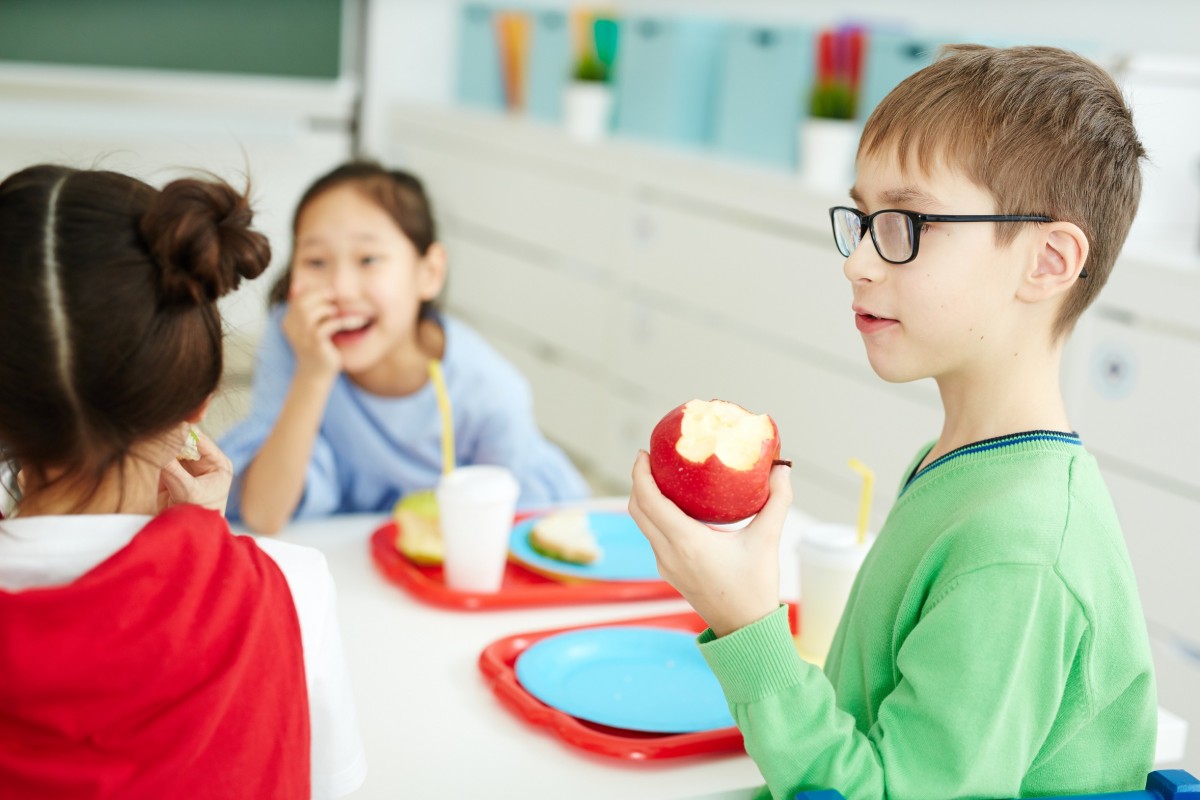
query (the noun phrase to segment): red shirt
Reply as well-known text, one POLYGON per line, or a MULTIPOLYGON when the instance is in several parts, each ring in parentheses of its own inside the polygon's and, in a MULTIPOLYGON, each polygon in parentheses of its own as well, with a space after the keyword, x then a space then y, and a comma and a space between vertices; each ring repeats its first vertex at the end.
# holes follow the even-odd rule
POLYGON ((0 795, 8 800, 74 798, 310 798, 309 714, 299 624, 288 586, 276 564, 247 537, 232 536, 221 515, 193 506, 168 509, 145 526, 125 548, 67 586, 0 593, 0 795))

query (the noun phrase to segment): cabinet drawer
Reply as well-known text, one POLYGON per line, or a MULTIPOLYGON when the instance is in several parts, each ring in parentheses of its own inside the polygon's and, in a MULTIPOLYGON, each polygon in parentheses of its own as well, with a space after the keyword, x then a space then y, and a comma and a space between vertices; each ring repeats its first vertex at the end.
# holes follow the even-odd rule
POLYGON ((460 152, 407 144, 402 147, 408 164, 427 184, 437 204, 435 208, 440 218, 449 218, 517 240, 531 247, 556 253, 596 269, 607 269, 614 256, 613 244, 621 228, 620 195, 614 188, 589 181, 578 173, 553 175, 537 164, 521 163, 506 165, 501 157, 466 149, 460 152))
POLYGON ((1200 393, 1200 341, 1103 318, 1090 318, 1072 347, 1073 377, 1069 399, 1073 422, 1089 449, 1200 490, 1200 425, 1197 421, 1196 398, 1200 393))
POLYGON ((1200 584, 1195 579, 1196 565, 1200 563, 1200 499, 1186 497, 1127 475, 1118 468, 1107 466, 1102 455, 1099 460, 1119 516, 1147 618, 1196 643, 1200 643, 1200 620, 1195 612, 1200 606, 1200 584))
POLYGON ((811 239, 757 227, 752 223, 649 203, 641 205, 632 222, 628 279, 633 285, 655 292, 672 302, 701 309, 778 339, 837 356, 857 364, 866 363, 862 343, 853 321, 851 288, 843 272, 843 261, 832 241, 820 240, 815 229, 811 239))
POLYGON ((457 236, 446 239, 450 262, 446 298, 451 305, 500 320, 528 334, 547 348, 564 350, 598 364, 606 363, 608 330, 611 326, 612 291, 591 276, 549 266, 501 249, 480 244, 466 237, 457 236))

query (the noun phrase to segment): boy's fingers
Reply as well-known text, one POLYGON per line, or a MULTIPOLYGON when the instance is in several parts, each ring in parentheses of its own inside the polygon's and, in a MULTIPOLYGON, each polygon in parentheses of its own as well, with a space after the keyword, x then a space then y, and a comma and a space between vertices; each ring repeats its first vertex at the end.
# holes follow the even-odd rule
POLYGON ((632 471, 633 486, 639 497, 639 503, 647 513, 656 518, 673 513, 680 513, 675 505, 664 496, 659 489, 650 469, 649 456, 646 451, 640 450, 632 471))
POLYGON ((787 508, 792 504, 793 494, 790 480, 791 466, 777 465, 772 468, 770 475, 770 495, 768 499, 768 505, 778 504, 781 509, 782 513, 786 513, 787 508))
POLYGON ((790 467, 778 465, 772 468, 770 475, 770 494, 766 503, 758 513, 752 525, 757 529, 763 529, 777 533, 781 532, 793 498, 790 482, 790 467))

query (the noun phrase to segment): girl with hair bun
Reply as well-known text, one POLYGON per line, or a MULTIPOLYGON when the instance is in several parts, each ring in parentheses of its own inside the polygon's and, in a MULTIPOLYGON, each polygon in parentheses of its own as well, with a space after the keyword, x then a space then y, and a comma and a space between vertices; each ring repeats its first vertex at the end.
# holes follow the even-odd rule
POLYGON ((293 220, 294 251, 289 269, 272 291, 273 311, 257 359, 250 415, 221 441, 237 472, 228 512, 261 533, 275 533, 294 517, 391 510, 400 497, 432 489, 447 466, 491 463, 509 468, 520 483, 519 505, 532 506, 587 497, 588 487, 565 454, 541 435, 534 418, 529 385, 517 369, 465 323, 440 312, 435 304, 446 279, 447 256, 437 237, 432 210, 422 183, 415 176, 364 160, 340 165, 315 181, 301 198, 293 220))
POLYGON ((222 325, 215 301, 265 270, 270 253, 266 239, 252 228, 247 197, 219 180, 178 179, 161 189, 113 172, 40 165, 15 173, 0 184, 0 456, 18 485, 9 486, 16 512, 0 522, 0 779, 5 798, 300 798, 341 796, 361 783, 364 765, 336 624, 332 581, 322 555, 310 549, 232 535, 223 515, 232 478, 231 463, 210 440, 194 431, 222 374, 222 325), (190 441, 196 451, 189 460, 176 458, 190 441))

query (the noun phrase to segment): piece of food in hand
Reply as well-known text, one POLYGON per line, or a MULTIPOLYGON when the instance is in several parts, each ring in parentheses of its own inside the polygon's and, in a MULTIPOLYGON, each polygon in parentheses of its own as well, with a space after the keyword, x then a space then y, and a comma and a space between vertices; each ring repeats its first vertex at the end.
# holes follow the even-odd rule
POLYGON ((597 561, 602 556, 602 551, 590 526, 586 512, 576 510, 551 512, 536 521, 530 530, 529 543, 534 551, 549 558, 570 563, 584 565, 597 561))
POLYGON ((184 445, 176 457, 178 461, 188 460, 192 461, 199 460, 201 456, 198 448, 199 444, 199 437, 195 427, 189 427, 186 439, 184 445))
POLYGON ((770 470, 781 452, 777 425, 769 416, 753 414, 737 404, 721 400, 702 401, 697 399, 673 409, 657 424, 652 433, 649 453, 651 472, 660 491, 690 517, 706 523, 725 524, 745 519, 757 513, 768 500, 770 470))
POLYGON ((443 563, 444 547, 440 528, 436 494, 430 490, 408 493, 395 504, 393 515, 398 527, 396 546, 399 552, 411 561, 420 565, 437 565, 443 563))

